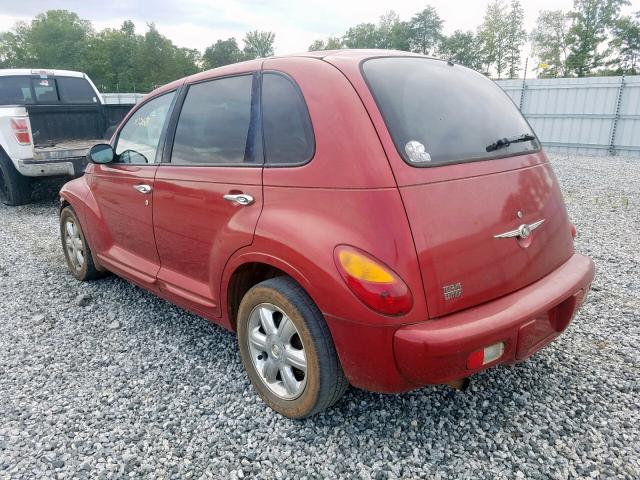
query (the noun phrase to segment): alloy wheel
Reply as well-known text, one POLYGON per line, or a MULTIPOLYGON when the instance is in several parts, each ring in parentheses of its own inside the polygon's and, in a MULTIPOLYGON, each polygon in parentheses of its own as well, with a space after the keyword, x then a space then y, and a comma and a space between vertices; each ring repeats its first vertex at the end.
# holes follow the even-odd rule
POLYGON ((262 303, 254 307, 249 317, 249 324, 247 340, 249 351, 253 365, 261 380, 274 395, 286 400, 292 400, 300 396, 305 389, 307 376, 307 361, 304 346, 296 326, 286 313, 271 303, 262 303))
POLYGON ((68 258, 76 270, 81 270, 84 265, 85 259, 85 253, 84 244, 78 227, 72 219, 68 219, 65 223, 65 246, 68 258))

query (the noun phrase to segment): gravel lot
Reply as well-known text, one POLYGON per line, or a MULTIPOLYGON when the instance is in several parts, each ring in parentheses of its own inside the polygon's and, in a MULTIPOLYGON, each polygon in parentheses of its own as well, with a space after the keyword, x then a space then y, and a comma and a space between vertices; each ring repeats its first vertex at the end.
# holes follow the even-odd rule
POLYGON ((55 184, 39 192, 37 204, 18 208, 0 208, 0 478, 116 478, 135 475, 151 478, 421 478, 640 478, 640 354, 640 256, 637 236, 640 225, 640 159, 550 155, 562 184, 571 215, 578 228, 577 249, 594 257, 598 271, 591 295, 565 336, 522 365, 498 368, 475 376, 466 393, 434 386, 398 396, 377 395, 351 389, 334 409, 306 421, 290 421, 272 412, 255 396, 242 369, 234 335, 114 277, 83 285, 67 274, 58 237, 55 184))

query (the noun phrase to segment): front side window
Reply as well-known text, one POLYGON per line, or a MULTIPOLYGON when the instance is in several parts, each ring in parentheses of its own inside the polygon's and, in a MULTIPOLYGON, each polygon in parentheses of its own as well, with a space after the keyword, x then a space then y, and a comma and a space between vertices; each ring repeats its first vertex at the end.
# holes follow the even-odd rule
POLYGON ((191 85, 188 91, 177 123, 171 159, 171 164, 194 165, 239 165, 253 162, 251 151, 249 130, 251 123, 252 75, 223 78, 191 85))
POLYGON ((122 163, 143 164, 159 162, 158 153, 159 142, 176 92, 170 92, 147 102, 132 114, 119 133, 115 150, 116 156, 115 161, 122 163))
POLYGON ((62 103, 75 104, 85 104, 98 103, 98 99, 94 91, 89 83, 85 78, 75 77, 57 77, 57 82, 60 96, 62 103))
POLYGON ((0 76, 0 105, 22 105, 35 103, 34 101, 31 89, 31 78, 27 76, 0 76))
POLYGON ((493 82, 475 71, 443 61, 418 57, 384 57, 366 60, 362 65, 363 74, 381 112, 388 130, 400 155, 409 165, 425 167, 475 160, 483 160, 539 150, 539 144, 531 129, 517 108, 504 92, 493 82), (514 142, 508 146, 495 144, 505 138, 527 140, 514 142))
POLYGON ((313 155, 315 147, 313 132, 309 115, 303 96, 292 80, 280 74, 266 72, 263 76, 262 85, 262 114, 265 156, 265 164, 302 164, 310 160, 313 155))

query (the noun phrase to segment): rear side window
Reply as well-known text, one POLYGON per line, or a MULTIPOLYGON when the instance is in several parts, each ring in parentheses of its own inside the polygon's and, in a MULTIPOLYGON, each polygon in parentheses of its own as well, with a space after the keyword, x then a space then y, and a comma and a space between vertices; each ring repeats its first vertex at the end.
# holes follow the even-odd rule
POLYGON ((63 103, 78 104, 82 104, 97 103, 98 101, 96 94, 89 83, 85 78, 73 77, 57 77, 57 81, 60 98, 63 103))
POLYGON ((58 103, 59 99, 56 84, 56 80, 51 78, 32 78, 32 85, 35 95, 37 103, 58 103))
POLYGON ((512 144, 508 147, 488 151, 487 147, 500 139, 534 134, 517 108, 505 93, 493 82, 475 71, 439 60, 408 57, 371 58, 362 64, 363 74, 381 112, 388 130, 400 155, 412 166, 426 167, 475 160, 483 160, 539 150, 537 139, 512 144))
POLYGON ((303 96, 291 79, 281 74, 267 72, 263 74, 262 87, 262 112, 265 158, 266 164, 300 164, 305 163, 313 157, 315 146, 313 132, 309 115, 303 96))
POLYGON ((26 76, 0 76, 0 105, 21 105, 34 103, 34 101, 31 89, 31 78, 26 76))
POLYGON ((177 123, 171 159, 171 163, 187 165, 225 165, 244 164, 253 162, 250 145, 251 106, 253 75, 241 75, 190 85, 177 123))

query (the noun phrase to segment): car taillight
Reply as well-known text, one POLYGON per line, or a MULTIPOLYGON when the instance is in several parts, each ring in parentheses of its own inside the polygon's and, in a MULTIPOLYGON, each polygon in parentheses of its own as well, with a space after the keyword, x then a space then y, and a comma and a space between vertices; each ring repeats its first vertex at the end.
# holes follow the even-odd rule
POLYGON ((380 262, 364 252, 348 246, 337 246, 334 255, 337 268, 349 288, 363 303, 377 312, 392 316, 404 314, 410 311, 412 304, 412 297, 409 288, 397 274, 380 262))
POLYGON ((571 223, 570 226, 570 231, 573 238, 576 238, 577 234, 577 230, 575 224, 571 223))
POLYGON ((29 145, 31 142, 29 127, 26 118, 22 117, 15 117, 10 119, 11 128, 15 137, 17 142, 22 145, 29 145))

